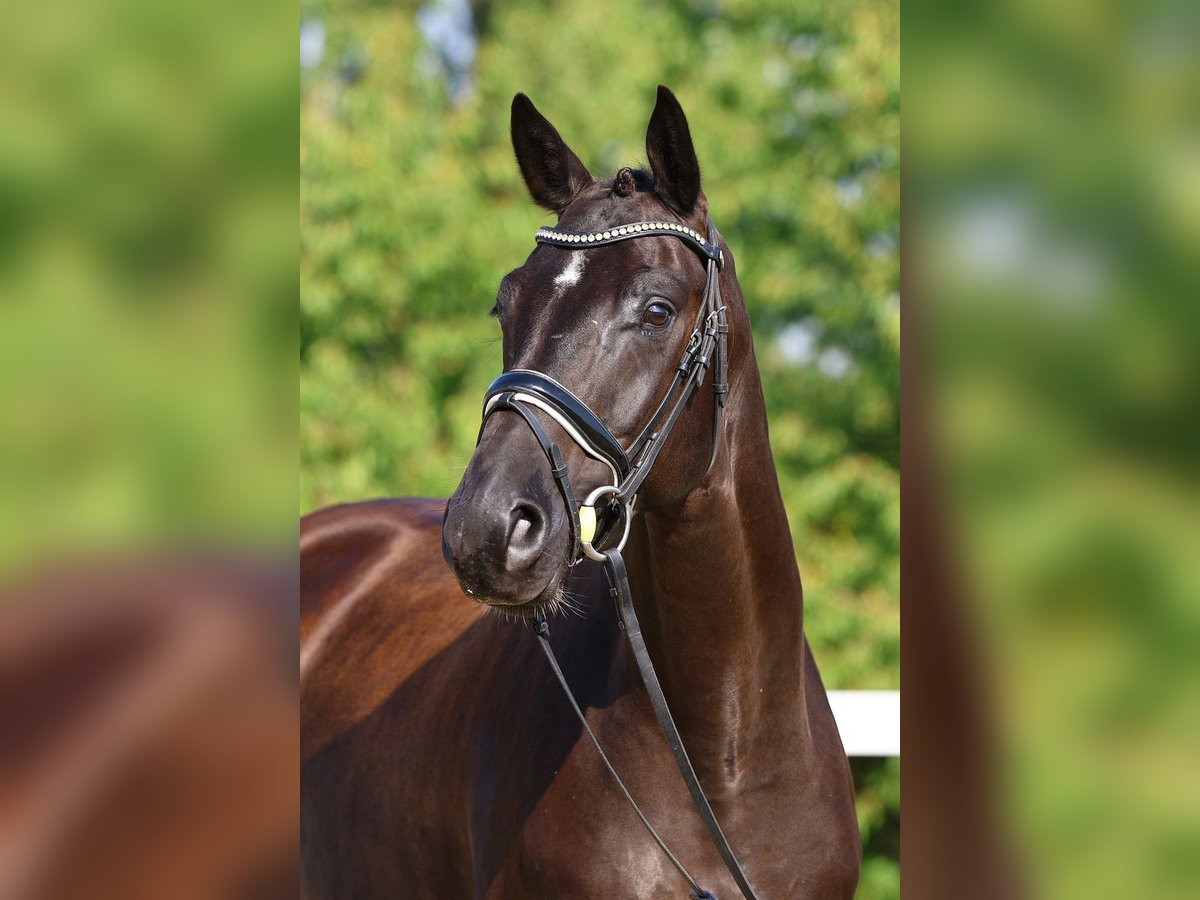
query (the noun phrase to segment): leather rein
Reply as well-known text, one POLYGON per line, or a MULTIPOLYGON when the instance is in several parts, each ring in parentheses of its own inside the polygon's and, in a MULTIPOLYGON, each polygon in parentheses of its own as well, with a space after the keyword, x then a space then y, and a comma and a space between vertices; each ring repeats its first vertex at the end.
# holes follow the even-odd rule
MULTIPOLYGON (((701 306, 669 387, 651 417, 629 447, 625 449, 586 404, 553 378, 534 370, 516 369, 501 374, 486 391, 480 439, 489 416, 501 411, 515 412, 528 424, 546 456, 568 512, 571 566, 589 558, 603 565, 620 624, 630 644, 658 722, 698 812, 718 852, 746 900, 757 899, 714 814, 683 745, 649 655, 635 611, 621 551, 627 539, 636 496, 688 402, 713 368, 714 416, 709 469, 713 464, 719 447, 728 388, 728 323, 718 277, 724 261, 716 232, 709 221, 706 236, 678 222, 656 221, 620 225, 600 232, 582 233, 546 227, 536 232, 537 243, 581 250, 640 237, 663 236, 679 238, 703 257, 707 280, 701 306), (608 466, 613 483, 595 488, 582 503, 578 502, 559 448, 540 423, 535 408, 553 419, 586 454, 608 466), (621 534, 614 546, 598 547, 611 540, 619 526, 621 534)), ((549 640, 549 626, 543 614, 533 618, 535 634, 552 670, 601 759, 652 838, 689 886, 692 900, 716 900, 715 895, 702 888, 668 848, 635 801, 607 757, 567 683, 549 640)))

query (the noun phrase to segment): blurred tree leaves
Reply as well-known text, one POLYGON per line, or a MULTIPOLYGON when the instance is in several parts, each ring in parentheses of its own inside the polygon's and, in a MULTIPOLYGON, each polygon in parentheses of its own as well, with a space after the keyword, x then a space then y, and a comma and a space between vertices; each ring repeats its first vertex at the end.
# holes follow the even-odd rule
MULTIPOLYGON (((883 0, 816 2, 651 2, 474 4, 474 35, 437 33, 430 20, 454 18, 454 2, 418 4, 308 0, 301 17, 320 32, 323 45, 302 74, 301 169, 301 387, 302 509, 380 495, 449 495, 471 455, 483 389, 501 369, 497 326, 487 316, 499 279, 531 252, 533 231, 548 218, 528 200, 512 157, 507 112, 514 92, 528 92, 594 174, 606 178, 622 165, 644 164, 644 135, 657 83, 671 85, 688 113, 715 221, 733 250, 754 324, 783 492, 806 590, 806 625, 827 685, 838 688, 896 688, 899 680, 899 10, 883 0), (448 74, 446 59, 472 59, 462 82, 448 74), (473 39, 473 57, 458 44, 445 53, 445 40, 473 39)), ((867 868, 860 897, 898 897, 893 841, 898 825, 898 766, 888 763, 859 763, 860 816, 868 846, 883 848, 867 868)))
POLYGON ((6 75, 0 89, 6 120, 0 132, 0 445, 0 574, 77 555, 207 542, 274 543, 292 540, 297 475, 291 465, 297 428, 288 402, 295 375, 295 271, 293 158, 294 47, 272 8, 227 2, 168 4, 123 0, 85 7, 51 3, 13 9, 0 33, 6 75))

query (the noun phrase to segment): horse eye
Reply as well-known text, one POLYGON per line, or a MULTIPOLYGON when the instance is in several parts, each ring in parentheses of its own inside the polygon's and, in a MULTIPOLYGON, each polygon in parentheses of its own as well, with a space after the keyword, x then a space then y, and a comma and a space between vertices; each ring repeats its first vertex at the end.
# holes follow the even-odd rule
POLYGON ((647 307, 642 316, 642 324, 656 328, 665 326, 670 320, 673 314, 673 310, 666 304, 661 302, 654 302, 647 307))

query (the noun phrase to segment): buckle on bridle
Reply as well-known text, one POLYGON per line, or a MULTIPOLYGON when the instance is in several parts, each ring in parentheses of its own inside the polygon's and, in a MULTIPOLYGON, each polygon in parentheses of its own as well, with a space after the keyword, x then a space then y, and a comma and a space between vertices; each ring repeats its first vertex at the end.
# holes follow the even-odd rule
POLYGON ((595 539, 598 519, 596 503, 601 497, 612 496, 609 505, 615 505, 624 519, 624 529, 620 540, 615 548, 618 552, 624 548, 630 534, 633 506, 636 499, 636 495, 627 502, 623 501, 619 498, 619 487, 615 485, 601 485, 592 491, 579 507, 578 514, 580 526, 580 546, 586 557, 598 562, 604 562, 607 558, 592 546, 592 541, 595 539))
POLYGON ((686 375, 689 371, 694 357, 701 347, 702 341, 702 335, 700 329, 696 328, 690 335, 687 343, 677 366, 677 370, 682 374, 686 375))

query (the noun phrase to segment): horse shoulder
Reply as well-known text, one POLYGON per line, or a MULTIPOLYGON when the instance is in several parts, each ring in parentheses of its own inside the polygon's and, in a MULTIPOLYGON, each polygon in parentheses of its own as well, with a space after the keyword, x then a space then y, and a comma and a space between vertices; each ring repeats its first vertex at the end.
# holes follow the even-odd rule
POLYGON ((302 735, 301 757, 304 762, 380 706, 409 675, 453 642, 483 613, 480 607, 466 601, 440 555, 440 529, 445 500, 393 499, 342 505, 319 510, 301 519, 300 541, 301 599, 300 630, 300 672, 302 735))

